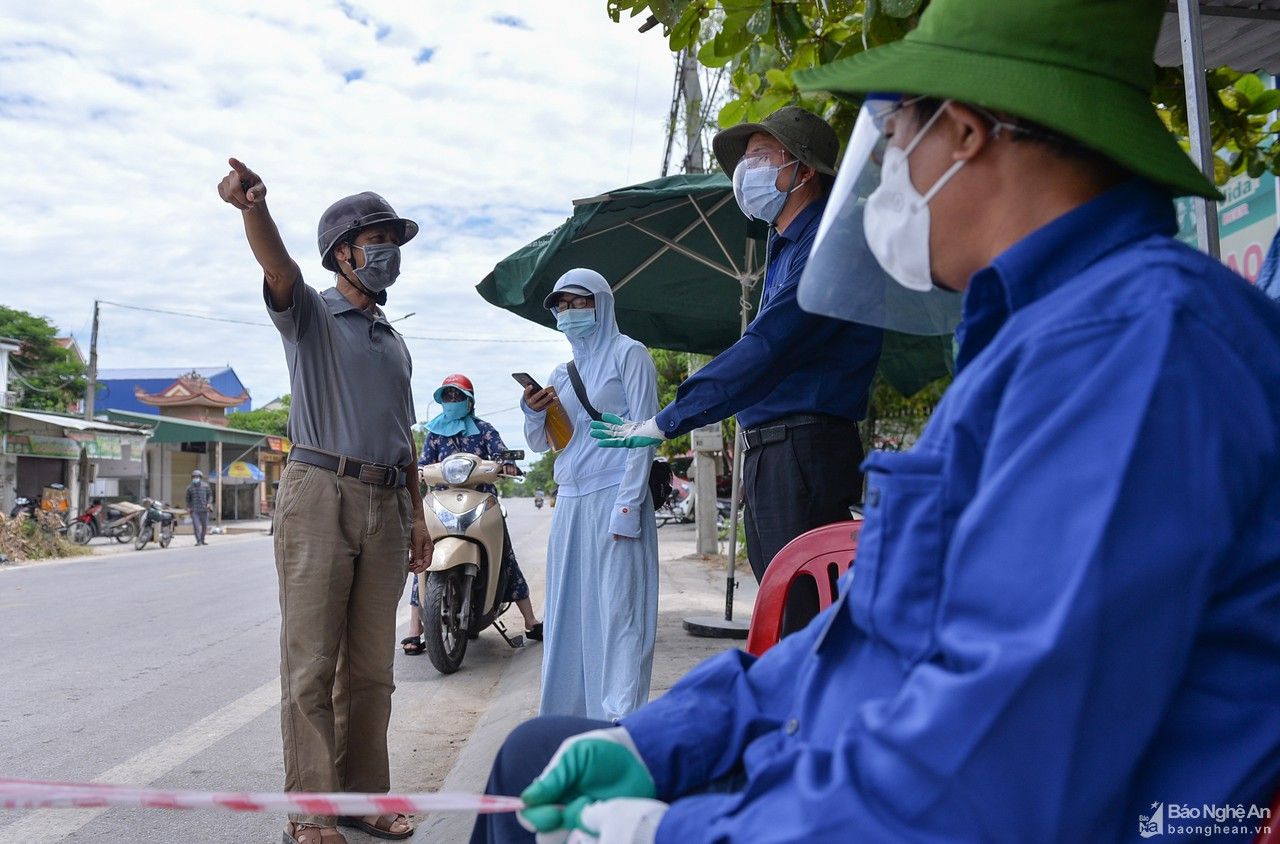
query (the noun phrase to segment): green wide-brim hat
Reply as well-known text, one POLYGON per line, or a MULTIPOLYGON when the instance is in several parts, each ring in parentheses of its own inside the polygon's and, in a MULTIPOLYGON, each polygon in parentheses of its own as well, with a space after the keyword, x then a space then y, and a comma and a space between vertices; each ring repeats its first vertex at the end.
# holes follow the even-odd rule
POLYGON ((849 94, 880 92, 957 100, 1028 119, 1076 140, 1136 174, 1169 188, 1176 195, 1192 195, 1221 200, 1221 194, 1195 165, 1161 121, 1149 97, 1155 81, 1153 55, 1166 0, 934 0, 921 16, 919 26, 900 40, 794 76, 799 89, 849 94))

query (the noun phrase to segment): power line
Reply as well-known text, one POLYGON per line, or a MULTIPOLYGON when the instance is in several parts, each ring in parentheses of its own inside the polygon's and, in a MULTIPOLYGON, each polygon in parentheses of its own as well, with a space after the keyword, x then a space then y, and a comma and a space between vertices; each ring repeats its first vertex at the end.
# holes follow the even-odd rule
MULTIPOLYGON (((274 328, 273 324, 222 317, 161 308, 132 305, 105 300, 100 300, 101 304, 137 311, 162 314, 203 320, 265 328, 274 328)), ((509 343, 555 343, 560 341, 556 338, 536 339, 455 337, 406 335, 400 334, 405 339, 435 342, 509 343)))

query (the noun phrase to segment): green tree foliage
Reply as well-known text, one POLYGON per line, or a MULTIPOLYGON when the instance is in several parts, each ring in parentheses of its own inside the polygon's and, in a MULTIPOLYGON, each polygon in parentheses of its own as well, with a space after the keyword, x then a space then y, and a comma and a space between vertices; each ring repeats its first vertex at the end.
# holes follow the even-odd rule
MULTIPOLYGON (((915 26, 928 0, 607 0, 607 11, 615 22, 626 16, 645 20, 650 15, 663 25, 672 52, 694 51, 701 65, 727 70, 731 92, 717 114, 720 127, 758 120, 787 104, 800 105, 828 119, 842 139, 849 137, 858 102, 820 92, 800 92, 792 82, 795 72, 828 63, 901 38, 915 26)), ((1267 170, 1280 175, 1280 144, 1273 143, 1280 128, 1280 121, 1270 122, 1269 115, 1280 108, 1280 92, 1267 89, 1256 75, 1220 67, 1207 73, 1212 138, 1221 159, 1214 175, 1219 184, 1245 171, 1255 177, 1267 170)), ((1152 98, 1167 126, 1187 145, 1188 134, 1182 69, 1160 68, 1152 98)))
POLYGON ((540 455, 537 460, 525 475, 525 482, 522 486, 509 481, 505 481, 513 491, 512 495, 523 497, 532 497, 538 489, 550 496, 557 488, 553 475, 555 462, 559 452, 547 452, 540 455))
POLYGON ((275 409, 259 409, 243 412, 235 412, 228 415, 228 425, 233 428, 283 437, 287 435, 287 425, 291 396, 286 394, 282 399, 283 408, 275 409))
POLYGON ((16 339, 21 345, 20 351, 10 356, 10 390, 17 392, 19 407, 64 412, 74 403, 84 398, 86 388, 85 367, 71 350, 60 347, 55 341, 58 333, 52 324, 43 318, 20 310, 0 306, 0 338, 16 339))
MULTIPOLYGON (((658 408, 662 408, 674 401, 679 386, 687 376, 690 356, 686 353, 651 348, 650 353, 657 370, 658 380, 658 408)), ((690 447, 690 436, 686 434, 667 441, 659 449, 660 453, 668 457, 682 455, 688 452, 690 447)))

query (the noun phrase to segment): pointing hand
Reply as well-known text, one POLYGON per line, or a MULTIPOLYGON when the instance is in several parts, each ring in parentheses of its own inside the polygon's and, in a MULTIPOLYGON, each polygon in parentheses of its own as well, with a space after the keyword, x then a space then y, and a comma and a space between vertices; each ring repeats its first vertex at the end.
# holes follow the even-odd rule
POLYGON ((228 162, 232 171, 220 182, 218 189, 220 197, 226 202, 244 211, 253 210, 265 198, 267 191, 260 177, 237 159, 231 157, 228 162))

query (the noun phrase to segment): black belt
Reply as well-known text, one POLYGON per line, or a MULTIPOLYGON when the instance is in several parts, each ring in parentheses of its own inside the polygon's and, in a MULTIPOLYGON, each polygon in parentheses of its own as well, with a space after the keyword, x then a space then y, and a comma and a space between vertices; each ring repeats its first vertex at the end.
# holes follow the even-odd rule
POLYGON ((406 486, 406 472, 398 467, 362 461, 342 455, 334 454, 309 447, 295 444, 290 451, 289 460, 315 466, 335 473, 341 476, 351 477, 371 485, 399 488, 406 486))
POLYGON ((824 415, 794 414, 777 419, 767 425, 742 430, 742 437, 745 452, 768 444, 786 441, 788 429, 817 424, 856 428, 855 423, 838 417, 824 415))

